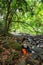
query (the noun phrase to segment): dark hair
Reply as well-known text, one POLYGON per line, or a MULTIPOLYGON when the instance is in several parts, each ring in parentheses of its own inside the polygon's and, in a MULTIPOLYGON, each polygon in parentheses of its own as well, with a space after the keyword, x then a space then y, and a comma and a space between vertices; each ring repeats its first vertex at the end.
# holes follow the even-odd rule
POLYGON ((23 48, 24 48, 23 44, 22 47, 23 48))
POLYGON ((23 38, 22 42, 23 42, 27 39, 23 38))

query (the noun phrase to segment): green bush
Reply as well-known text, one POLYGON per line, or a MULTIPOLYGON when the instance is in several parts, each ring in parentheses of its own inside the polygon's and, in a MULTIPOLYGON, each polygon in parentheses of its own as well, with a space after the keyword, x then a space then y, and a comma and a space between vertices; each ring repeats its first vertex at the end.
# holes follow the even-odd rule
POLYGON ((21 45, 18 43, 11 42, 10 45, 12 47, 17 50, 21 50, 21 45))
POLYGON ((9 49, 10 47, 9 43, 7 43, 3 44, 3 46, 4 48, 9 49))

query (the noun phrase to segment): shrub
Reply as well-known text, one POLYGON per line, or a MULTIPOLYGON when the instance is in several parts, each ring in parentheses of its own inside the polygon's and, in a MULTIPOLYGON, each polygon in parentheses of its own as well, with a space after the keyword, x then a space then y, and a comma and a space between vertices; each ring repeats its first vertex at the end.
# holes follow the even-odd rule
POLYGON ((11 42, 10 45, 12 47, 16 50, 21 50, 21 45, 18 43, 11 42))
POLYGON ((9 43, 7 43, 3 44, 3 46, 4 48, 9 49, 10 47, 9 43))

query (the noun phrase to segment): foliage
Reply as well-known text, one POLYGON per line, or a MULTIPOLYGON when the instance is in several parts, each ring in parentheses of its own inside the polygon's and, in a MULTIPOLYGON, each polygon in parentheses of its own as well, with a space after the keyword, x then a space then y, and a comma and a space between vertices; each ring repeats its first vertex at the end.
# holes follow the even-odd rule
POLYGON ((16 50, 19 50, 20 51, 22 47, 21 46, 19 43, 10 42, 10 46, 16 50))
POLYGON ((35 34, 43 34, 43 0, 0 0, 0 20, 1 18, 0 23, 1 27, 0 25, 0 30, 4 30, 5 32, 6 33, 10 31, 14 31, 18 33, 22 33, 35 34), (3 22, 2 23, 2 21, 3 21, 3 22))
POLYGON ((10 47, 10 45, 6 43, 4 44, 3 45, 4 48, 9 49, 10 47))

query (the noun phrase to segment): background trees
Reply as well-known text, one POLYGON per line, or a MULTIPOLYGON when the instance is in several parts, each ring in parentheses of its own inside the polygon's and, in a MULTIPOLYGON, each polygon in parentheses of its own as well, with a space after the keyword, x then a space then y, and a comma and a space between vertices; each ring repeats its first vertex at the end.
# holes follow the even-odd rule
POLYGON ((0 0, 0 31, 4 31, 5 34, 9 32, 9 31, 13 31, 21 33, 25 33, 34 34, 43 34, 43 1, 41 0, 0 0))

